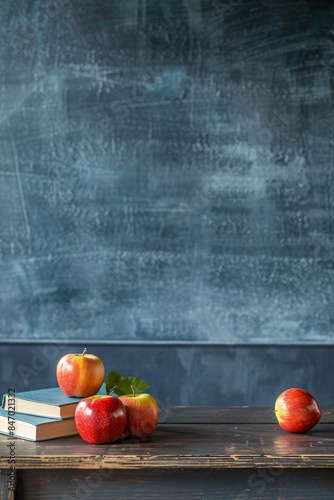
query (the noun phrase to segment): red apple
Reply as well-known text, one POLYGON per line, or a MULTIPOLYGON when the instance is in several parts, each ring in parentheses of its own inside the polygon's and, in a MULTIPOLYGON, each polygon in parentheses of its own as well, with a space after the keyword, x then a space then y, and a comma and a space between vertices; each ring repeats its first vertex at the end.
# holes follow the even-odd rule
POLYGON ((65 395, 72 397, 88 397, 96 394, 99 390, 104 380, 104 376, 105 372, 104 365, 101 359, 95 355, 87 353, 87 349, 85 348, 82 354, 66 354, 59 360, 56 369, 56 377, 60 388, 65 395))
POLYGON ((122 395, 118 398, 123 402, 127 412, 127 423, 125 431, 127 436, 136 437, 143 437, 152 434, 155 430, 157 426, 159 418, 159 410, 157 402, 154 397, 149 394, 135 394, 134 388, 132 386, 133 394, 129 395, 122 395))
POLYGON ((289 432, 298 433, 306 432, 315 426, 320 421, 321 415, 321 411, 317 401, 312 394, 303 389, 297 388, 290 388, 279 395, 276 400, 275 405, 275 414, 279 424, 283 429, 289 432))
POLYGON ((120 399, 114 396, 101 394, 82 399, 78 404, 75 411, 75 423, 79 434, 83 439, 89 443, 96 444, 107 443, 115 441, 121 437, 125 429, 127 420, 127 415, 125 407, 120 399))

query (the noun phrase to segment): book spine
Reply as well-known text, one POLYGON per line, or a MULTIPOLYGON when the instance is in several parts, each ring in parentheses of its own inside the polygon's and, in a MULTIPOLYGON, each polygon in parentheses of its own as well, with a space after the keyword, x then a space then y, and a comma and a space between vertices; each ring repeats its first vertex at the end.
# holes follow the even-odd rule
POLYGON ((7 394, 3 394, 2 398, 2 402, 1 405, 3 409, 5 409, 7 398, 7 394))

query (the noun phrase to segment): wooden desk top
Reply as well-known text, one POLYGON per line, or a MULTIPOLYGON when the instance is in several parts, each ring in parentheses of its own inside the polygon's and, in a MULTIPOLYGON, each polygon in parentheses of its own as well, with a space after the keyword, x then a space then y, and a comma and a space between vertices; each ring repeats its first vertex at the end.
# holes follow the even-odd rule
MULTIPOLYGON (((33 442, 17 439, 15 465, 17 469, 47 468, 70 469, 98 469, 102 468, 123 469, 164 468, 261 468, 265 467, 304 468, 334 468, 334 407, 323 409, 323 415, 320 423, 306 434, 289 434, 279 427, 272 408, 248 407, 227 407, 223 408, 207 407, 172 407, 163 409, 158 427, 154 434, 144 439, 122 439, 115 443, 100 445, 92 445, 85 442, 78 436, 57 439, 40 442, 33 442)), ((0 434, 0 468, 8 469, 8 437, 0 434)))

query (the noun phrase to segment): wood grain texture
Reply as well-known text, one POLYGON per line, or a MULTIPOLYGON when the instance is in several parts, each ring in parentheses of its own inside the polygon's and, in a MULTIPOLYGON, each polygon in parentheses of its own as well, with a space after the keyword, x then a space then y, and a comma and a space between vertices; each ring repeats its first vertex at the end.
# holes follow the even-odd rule
POLYGON ((332 32, 334 9, 330 2, 307 0, 259 2, 255 0, 223 2, 216 0, 167 0, 70 2, 57 0, 47 7, 38 0, 28 0, 13 6, 11 0, 3 0, 0 14, 1 32, 0 61, 3 72, 0 89, 0 339, 52 339, 56 338, 130 341, 198 341, 224 344, 333 343, 333 218, 332 73, 333 59, 332 32))
MULTIPOLYGON (((265 407, 249 407, 245 406, 241 407, 212 407, 178 406, 171 406, 166 408, 160 420, 160 423, 177 424, 253 424, 261 425, 262 424, 276 424, 276 419, 273 408, 265 407)), ((334 424, 334 416, 333 407, 323 407, 321 419, 319 425, 326 424, 334 424)))
POLYGON ((20 486, 17 495, 17 500, 74 500, 79 498, 100 500, 141 498, 146 499, 169 498, 181 500, 191 498, 198 500, 224 499, 238 500, 276 500, 280 498, 286 500, 332 500, 334 493, 332 470, 301 470, 297 469, 284 471, 276 469, 262 471, 254 469, 246 470, 183 470, 148 470, 124 471, 120 470, 106 471, 75 471, 65 470, 21 471, 18 478, 20 486))
MULTIPOLYGON (((320 424, 306 434, 290 434, 283 431, 273 419, 272 409, 242 407, 226 408, 174 407, 165 417, 154 434, 144 439, 122 439, 114 443, 101 445, 90 445, 77 436, 36 443, 17 439, 15 447, 16 485, 15 500, 72 500, 76 498, 101 500, 113 498, 193 498, 197 499, 230 498, 234 500, 273 499, 298 499, 302 500, 331 499, 334 494, 334 479, 332 471, 334 467, 334 407, 327 408, 320 424)), ((0 436, 0 453, 1 487, 4 492, 4 474, 8 466, 7 448, 8 438, 0 436)), ((14 500, 10 497, 3 496, 4 500, 14 500)))
MULTIPOLYGON (((271 409, 258 409, 240 408, 222 409, 176 408, 158 427, 157 431, 151 436, 141 439, 122 439, 118 442, 98 446, 86 443, 78 436, 40 442, 16 440, 16 468, 21 469, 31 468, 112 469, 142 469, 161 468, 165 469, 190 468, 264 468, 268 467, 301 468, 307 467, 334 468, 334 407, 327 409, 326 419, 307 434, 291 435, 281 429, 275 420, 271 409), (172 423, 178 420, 185 423, 172 423), (251 423, 246 422, 249 415, 251 423), (188 423, 194 421, 198 423, 188 423)), ((8 461, 6 445, 9 441, 4 437, 0 437, 1 467, 8 468, 8 461)))
POLYGON ((13 490, 10 486, 9 481, 8 471, 6 469, 2 468, 1 468, 0 473, 0 499, 3 500, 15 500, 16 496, 15 495, 15 486, 13 490))

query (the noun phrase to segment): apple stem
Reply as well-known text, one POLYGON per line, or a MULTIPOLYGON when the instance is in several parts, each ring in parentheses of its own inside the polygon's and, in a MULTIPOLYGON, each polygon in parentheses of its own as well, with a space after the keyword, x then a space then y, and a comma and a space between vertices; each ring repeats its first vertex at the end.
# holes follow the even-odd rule
POLYGON ((82 357, 83 356, 87 353, 87 348, 85 347, 82 353, 82 357))
POLYGON ((133 397, 136 397, 135 389, 134 385, 131 385, 132 393, 133 393, 133 397))

